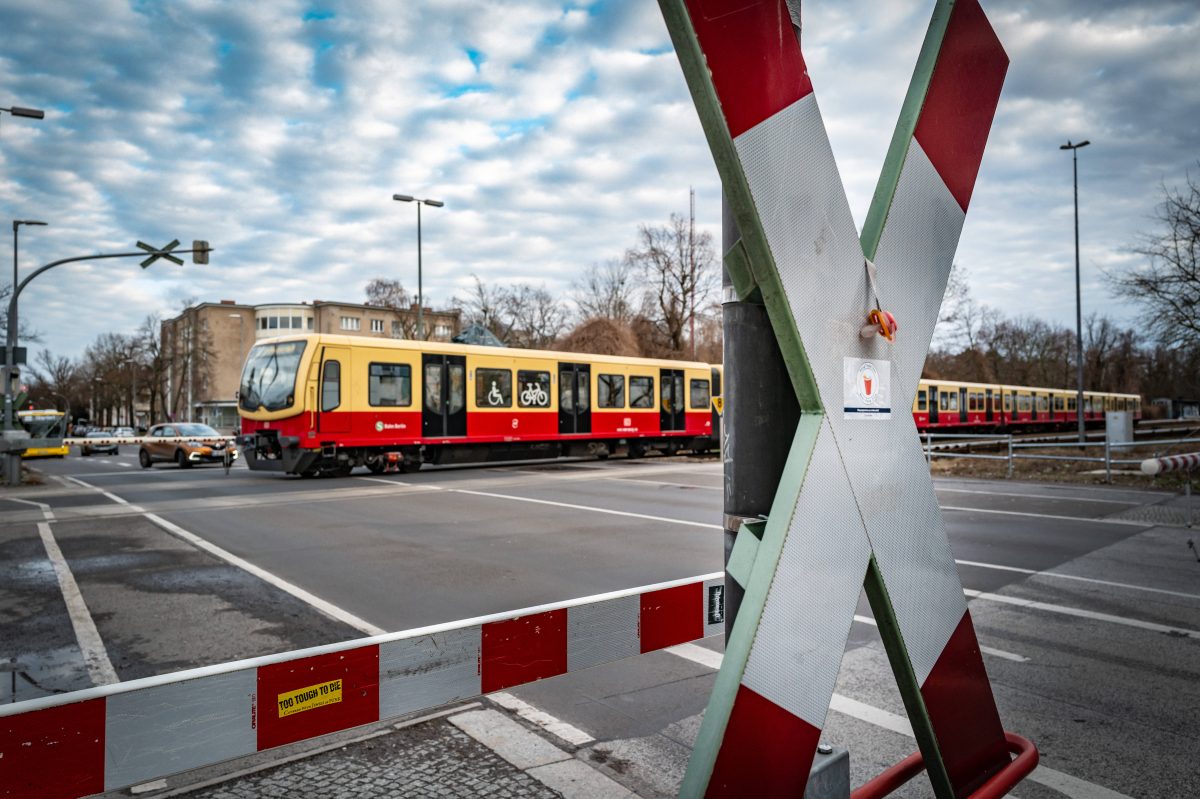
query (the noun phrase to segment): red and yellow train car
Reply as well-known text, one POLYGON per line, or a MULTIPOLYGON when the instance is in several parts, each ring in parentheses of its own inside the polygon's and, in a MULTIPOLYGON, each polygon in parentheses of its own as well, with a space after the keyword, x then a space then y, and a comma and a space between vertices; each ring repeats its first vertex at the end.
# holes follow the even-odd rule
POLYGON ((346 474, 359 464, 381 472, 391 460, 413 467, 425 462, 450 463, 586 454, 603 457, 620 452, 636 457, 649 450, 702 451, 717 447, 712 404, 716 370, 699 363, 344 336, 304 335, 263 340, 247 356, 239 390, 240 440, 249 468, 307 475, 346 474))
MULTIPOLYGON (((1068 429, 1077 424, 1077 394, 1074 390, 995 384, 985 384, 948 380, 921 379, 912 410, 918 430, 938 431, 1006 429, 1068 429)), ((1133 413, 1135 420, 1141 418, 1140 395, 1084 391, 1084 417, 1087 424, 1097 426, 1103 424, 1106 411, 1127 411, 1133 413)))

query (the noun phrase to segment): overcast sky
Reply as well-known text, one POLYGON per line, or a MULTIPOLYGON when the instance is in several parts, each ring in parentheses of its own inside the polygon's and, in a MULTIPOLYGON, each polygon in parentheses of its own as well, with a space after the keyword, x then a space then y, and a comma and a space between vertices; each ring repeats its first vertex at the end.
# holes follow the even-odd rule
MULTIPOLYGON (((347 2, 83 1, 0 0, 0 104, 45 108, 44 122, 0 116, 0 220, 41 218, 51 227, 21 230, 22 268, 77 254, 130 249, 133 242, 208 239, 215 249, 210 267, 158 265, 144 272, 133 261, 67 266, 39 280, 23 299, 24 313, 53 352, 74 356, 102 331, 131 332, 150 312, 172 315, 187 297, 255 303, 320 299, 362 301, 364 284, 378 275, 416 284, 415 207, 390 200, 396 192, 444 200, 424 213, 425 290, 434 305, 444 304, 477 274, 486 281, 530 281, 561 293, 588 264, 620 256, 642 223, 664 223, 672 212, 687 214, 689 185, 695 189, 698 223, 719 237, 720 185, 655 0, 390 0, 347 2)), ((1070 156, 1057 148, 1068 139, 1093 141, 1079 153, 1085 312, 1101 311, 1133 324, 1137 313, 1108 294, 1099 272, 1137 261, 1127 250, 1149 228, 1162 183, 1179 185, 1200 154, 1200 3, 983 0, 1012 62, 956 259, 968 268, 974 297, 1009 314, 1027 313, 1074 324, 1070 156)), ((829 0, 804 4, 804 49, 856 219, 862 223, 933 3, 829 0)))

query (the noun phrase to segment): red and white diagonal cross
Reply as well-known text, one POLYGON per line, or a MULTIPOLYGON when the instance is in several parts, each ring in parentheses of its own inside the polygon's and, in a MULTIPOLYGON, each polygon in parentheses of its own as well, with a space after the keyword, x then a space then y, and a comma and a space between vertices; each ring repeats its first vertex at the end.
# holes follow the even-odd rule
POLYGON ((919 687, 918 708, 937 738, 937 772, 961 796, 1008 763, 1004 736, 910 410, 1009 61, 977 0, 939 1, 862 241, 855 226, 799 45, 796 4, 778 0, 660 0, 737 219, 743 243, 801 397, 810 392, 791 456, 746 586, 747 592, 684 787, 685 795, 800 795, 804 789, 865 575, 874 557, 887 607, 875 607, 877 618, 899 635, 889 652, 899 680, 919 687), (879 292, 903 328, 895 343, 858 334, 875 299, 863 269, 866 256, 877 265, 879 292))

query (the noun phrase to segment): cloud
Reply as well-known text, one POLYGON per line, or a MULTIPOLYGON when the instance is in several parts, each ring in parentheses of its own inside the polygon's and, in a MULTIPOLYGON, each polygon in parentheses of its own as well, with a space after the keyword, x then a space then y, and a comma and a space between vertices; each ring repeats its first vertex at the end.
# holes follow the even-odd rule
MULTIPOLYGON (((38 280, 24 302, 25 313, 53 351, 74 355, 102 331, 132 331, 148 312, 171 313, 188 296, 264 303, 318 298, 356 300, 374 276, 395 277, 416 288, 415 208, 389 199, 396 192, 441 198, 447 207, 423 211, 425 291, 442 303, 478 276, 489 281, 529 280, 561 292, 588 264, 618 256, 633 242, 637 227, 687 210, 689 185, 696 189, 699 226, 719 237, 720 184, 656 4, 645 0, 554 2, 547 0, 323 3, 192 0, 169 4, 98 0, 84 4, 11 0, 0 7, 0 71, 8 78, 2 102, 47 108, 46 121, 0 119, 0 209, 11 218, 42 218, 52 226, 22 233, 23 267, 74 254, 128 250, 135 240, 208 239, 215 249, 210 267, 138 269, 131 261, 71 266, 38 280)), ((1107 294, 1098 269, 1132 262, 1125 249, 1148 225, 1161 182, 1174 183, 1196 162, 1200 98, 1199 12, 1192 3, 984 2, 1013 61, 959 251, 977 298, 1010 313, 1028 312, 1066 323, 1074 316, 1070 156, 1057 149, 1068 138, 1094 142, 1079 154, 1085 308, 1132 318, 1132 310, 1107 294)), ((865 213, 933 4, 857 2, 804 4, 805 51, 856 218, 865 213)))

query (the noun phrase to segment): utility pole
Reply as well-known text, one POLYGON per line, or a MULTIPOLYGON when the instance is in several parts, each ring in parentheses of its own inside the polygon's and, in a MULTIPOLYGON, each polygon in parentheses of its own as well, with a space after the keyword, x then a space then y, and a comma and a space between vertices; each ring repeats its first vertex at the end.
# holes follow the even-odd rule
MULTIPOLYGON (((722 456, 724 464, 724 557, 727 564, 742 521, 762 519, 769 513, 792 443, 790 438, 779 431, 796 429, 801 412, 763 301, 756 290, 747 300, 738 299, 727 270, 722 269, 722 305, 724 357, 722 432, 722 456)), ((731 632, 745 590, 726 574, 725 584, 726 640, 731 632)), ((722 195, 722 252, 726 254, 741 248, 740 237, 732 212, 722 195)))
POLYGON ((691 287, 690 300, 691 298, 690 319, 691 356, 694 361, 697 355, 695 327, 696 293, 695 233, 695 192, 693 187, 689 187, 690 201, 688 253, 689 263, 689 279, 691 287))
POLYGON ((1077 150, 1090 144, 1089 139, 1073 144, 1069 140, 1066 144, 1060 146, 1060 150, 1068 150, 1072 151, 1073 171, 1074 205, 1075 280, 1077 335, 1076 347, 1077 383, 1077 412, 1078 434, 1080 443, 1086 443, 1084 397, 1084 382, 1081 301, 1078 192, 1077 150))

